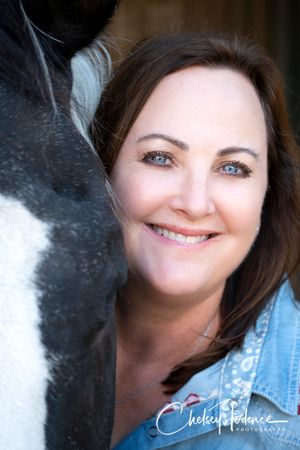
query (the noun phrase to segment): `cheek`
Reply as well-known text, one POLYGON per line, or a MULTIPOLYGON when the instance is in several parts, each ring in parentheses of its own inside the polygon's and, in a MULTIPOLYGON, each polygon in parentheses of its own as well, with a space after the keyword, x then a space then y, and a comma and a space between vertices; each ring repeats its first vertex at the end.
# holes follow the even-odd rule
POLYGON ((150 215, 165 204, 165 195, 166 189, 163 188, 162 183, 145 176, 143 172, 133 174, 127 174, 126 176, 118 177, 113 181, 113 188, 120 202, 124 214, 127 220, 131 221, 139 220, 144 221, 150 215))
POLYGON ((136 206, 138 204, 137 200, 140 195, 140 191, 136 189, 136 185, 135 178, 131 176, 128 172, 123 170, 121 171, 116 167, 112 174, 111 180, 113 189, 117 197, 119 205, 121 208, 122 218, 128 216, 132 216, 136 206))
POLYGON ((132 189, 131 188, 130 183, 120 183, 112 185, 117 196, 119 205, 121 208, 122 217, 127 217, 128 221, 128 217, 132 216, 133 212, 134 212, 137 199, 136 191, 132 189))
POLYGON ((226 225, 227 231, 230 233, 236 233, 240 235, 252 237, 256 235, 258 224, 259 226, 265 192, 265 188, 259 189, 249 189, 234 190, 223 190, 219 198, 218 205, 218 210, 222 218, 226 225))

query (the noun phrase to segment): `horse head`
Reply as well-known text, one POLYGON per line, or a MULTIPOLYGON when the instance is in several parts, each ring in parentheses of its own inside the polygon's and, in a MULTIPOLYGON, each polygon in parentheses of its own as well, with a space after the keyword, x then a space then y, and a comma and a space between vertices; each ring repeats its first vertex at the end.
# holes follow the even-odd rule
POLYGON ((105 77, 107 53, 94 41, 112 15, 116 5, 116 0, 46 0, 3 0, 0 21, 0 112, 1 116, 0 209, 0 448, 4 450, 33 450, 104 449, 109 448, 113 417, 115 356, 114 305, 117 289, 125 281, 126 269, 119 226, 112 211, 105 172, 91 145, 88 134, 89 121, 100 97, 101 82, 105 77), (82 104, 80 98, 86 98, 84 88, 92 89, 94 105, 82 104), (84 69, 77 79, 81 65, 84 69), (83 50, 93 44, 93 49, 83 50))

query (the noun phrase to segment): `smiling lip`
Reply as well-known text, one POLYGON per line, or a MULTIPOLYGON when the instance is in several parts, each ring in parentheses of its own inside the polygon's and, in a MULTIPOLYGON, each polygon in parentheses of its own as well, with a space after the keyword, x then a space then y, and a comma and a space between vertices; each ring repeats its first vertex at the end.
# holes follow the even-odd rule
POLYGON ((158 225, 154 224, 145 224, 145 228, 154 236, 159 240, 164 243, 170 245, 182 246, 186 248, 194 248, 192 249, 202 248, 211 242, 216 240, 220 233, 211 233, 211 230, 193 230, 185 229, 181 227, 174 226, 170 226, 166 224, 162 224, 158 225))
POLYGON ((197 230, 187 229, 173 225, 166 224, 160 223, 157 223, 153 224, 149 224, 150 227, 153 227, 153 225, 157 227, 165 229, 172 232, 181 234, 185 236, 202 236, 216 235, 221 234, 213 230, 205 230, 201 229, 197 230))

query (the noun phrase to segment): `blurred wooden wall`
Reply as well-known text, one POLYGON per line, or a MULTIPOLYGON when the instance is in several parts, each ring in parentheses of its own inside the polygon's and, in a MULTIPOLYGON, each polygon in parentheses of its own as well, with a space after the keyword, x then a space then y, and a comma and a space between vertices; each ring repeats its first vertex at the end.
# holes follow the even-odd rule
MULTIPOLYGON (((116 63, 125 55, 134 44, 143 38, 157 33, 196 29, 200 27, 208 27, 235 32, 248 36, 264 47, 278 64, 283 74, 286 84, 286 92, 289 110, 293 126, 299 141, 300 126, 300 0, 120 0, 120 5, 117 13, 108 31, 115 43, 113 50, 113 58, 116 63)), ((295 282, 297 294, 300 300, 300 269, 295 282)), ((300 246, 300 242, 294 244, 300 246)))
POLYGON ((203 26, 209 26, 234 31, 251 36, 258 42, 277 53, 288 49, 286 45, 291 36, 293 41, 297 40, 297 29, 300 24, 300 0, 185 0, 121 0, 119 8, 110 29, 112 33, 121 43, 123 52, 128 50, 132 44, 144 37, 156 33, 172 31, 182 28, 187 28, 203 26))
POLYGON ((172 31, 182 28, 187 28, 203 26, 209 26, 236 31, 245 34, 250 32, 256 37, 258 41, 265 45, 268 40, 267 20, 269 0, 254 0, 250 1, 236 0, 202 0, 198 1, 192 0, 121 0, 120 6, 111 28, 113 35, 120 39, 124 49, 129 48, 132 43, 137 41, 146 36, 161 32, 172 31))
MULTIPOLYGON (((119 57, 124 56, 136 42, 143 38, 157 33, 174 31, 182 29, 195 29, 205 26, 241 33, 252 38, 259 44, 265 47, 278 63, 284 75, 287 85, 287 94, 290 110, 292 114, 295 130, 300 134, 299 120, 300 108, 300 0, 294 0, 143 0, 120 0, 120 5, 116 15, 108 31, 112 35, 119 50, 119 57)), ((118 59, 118 53, 115 51, 115 58, 118 59)))

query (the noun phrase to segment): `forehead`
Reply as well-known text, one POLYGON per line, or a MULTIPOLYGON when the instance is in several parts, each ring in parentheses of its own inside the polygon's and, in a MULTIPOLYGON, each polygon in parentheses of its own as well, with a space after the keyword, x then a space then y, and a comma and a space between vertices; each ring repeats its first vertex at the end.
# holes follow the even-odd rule
POLYGON ((233 132, 250 136, 254 134, 266 139, 266 132, 265 119, 260 100, 253 85, 245 76, 238 72, 227 68, 209 68, 198 66, 192 66, 173 73, 163 78, 153 91, 140 113, 133 127, 132 132, 144 133, 152 128, 152 132, 161 131, 168 132, 176 130, 182 138, 188 133, 200 133, 205 134, 205 130, 211 135, 214 129, 219 132, 233 132))
POLYGON ((159 96, 163 95, 164 97, 182 94, 188 100, 190 96, 194 98, 197 97, 197 101, 200 101, 199 95, 201 95, 201 103, 205 102, 209 104, 216 100, 220 102, 224 101, 232 103, 238 101, 248 103, 249 107, 251 102, 262 111, 260 100, 252 83, 245 75, 235 70, 229 68, 223 67, 212 68, 195 65, 180 70, 166 76, 160 81, 151 94, 147 102, 159 96))

